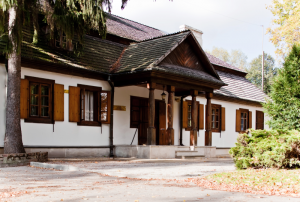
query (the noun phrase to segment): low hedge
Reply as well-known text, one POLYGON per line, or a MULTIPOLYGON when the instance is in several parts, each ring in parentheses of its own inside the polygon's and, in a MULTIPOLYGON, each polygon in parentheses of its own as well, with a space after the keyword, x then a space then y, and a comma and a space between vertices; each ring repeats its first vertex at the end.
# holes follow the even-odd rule
POLYGON ((236 166, 239 169, 243 169, 251 167, 254 168, 291 168, 300 166, 300 132, 295 130, 252 130, 252 128, 248 134, 239 134, 236 145, 236 147, 231 148, 229 152, 233 158, 236 166))

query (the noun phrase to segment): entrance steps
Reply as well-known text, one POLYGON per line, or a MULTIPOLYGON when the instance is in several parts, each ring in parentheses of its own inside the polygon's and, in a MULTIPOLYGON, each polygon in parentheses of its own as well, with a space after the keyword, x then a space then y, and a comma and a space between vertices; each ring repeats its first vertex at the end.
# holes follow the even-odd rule
POLYGON ((199 154, 199 152, 198 151, 184 150, 178 150, 176 151, 175 152, 175 158, 182 158, 182 159, 187 158, 202 157, 206 157, 203 155, 199 154))

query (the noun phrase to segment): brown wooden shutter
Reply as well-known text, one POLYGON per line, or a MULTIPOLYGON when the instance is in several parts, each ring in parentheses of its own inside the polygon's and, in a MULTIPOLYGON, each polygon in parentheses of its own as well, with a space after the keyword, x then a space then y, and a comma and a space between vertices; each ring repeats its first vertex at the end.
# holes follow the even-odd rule
POLYGON ((256 130, 263 130, 264 128, 264 113, 261 111, 256 111, 256 130))
POLYGON ((64 85, 58 84, 54 84, 54 121, 64 121, 64 85))
POLYGON ((199 104, 199 129, 204 129, 204 105, 203 104, 199 104))
POLYGON ((236 132, 240 132, 241 130, 241 114, 240 110, 236 110, 236 132))
MULTIPOLYGON (((106 93, 107 95, 107 121, 102 121, 102 123, 106 124, 110 124, 110 120, 111 110, 113 110, 111 106, 111 92, 109 91, 103 91, 100 93, 106 93)), ((102 107, 102 102, 101 105, 102 107)), ((100 116, 101 118, 101 113, 100 116)), ((102 98, 101 99, 102 101, 102 98)))
POLYGON ((80 122, 80 88, 78 87, 69 86, 69 122, 80 122))
POLYGON ((252 128, 252 111, 249 111, 249 128, 252 128))
POLYGON ((26 79, 21 79, 20 92, 20 118, 22 119, 24 119, 28 118, 29 110, 28 111, 29 99, 29 81, 26 79))
POLYGON ((225 108, 223 107, 221 107, 221 131, 225 131, 225 123, 226 121, 225 116, 226 118, 225 113, 225 108))
POLYGON ((183 100, 182 107, 182 128, 187 128, 188 126, 188 102, 184 101, 183 100))

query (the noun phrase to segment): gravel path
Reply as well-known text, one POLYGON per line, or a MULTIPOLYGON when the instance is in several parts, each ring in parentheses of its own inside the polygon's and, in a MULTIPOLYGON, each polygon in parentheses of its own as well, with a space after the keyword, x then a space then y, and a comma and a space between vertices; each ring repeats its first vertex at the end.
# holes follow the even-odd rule
POLYGON ((140 178, 145 179, 184 179, 186 178, 203 176, 219 172, 234 171, 235 169, 233 162, 230 158, 221 158, 217 159, 213 158, 201 158, 199 159, 195 159, 183 160, 179 159, 171 160, 148 160, 134 159, 131 160, 127 159, 117 159, 113 161, 100 160, 95 159, 92 161, 76 161, 68 160, 70 161, 53 160, 48 163, 66 164, 71 165, 78 167, 83 168, 91 171, 118 177, 140 178))
POLYGON ((0 168, 0 201, 13 202, 60 202, 62 201, 73 202, 97 201, 106 202, 188 202, 212 201, 217 202, 224 201, 229 202, 282 202, 284 201, 295 202, 300 200, 297 198, 273 196, 256 195, 244 193, 219 191, 215 190, 205 189, 196 186, 192 183, 188 183, 172 180, 142 180, 103 176, 97 173, 77 171, 69 172, 51 170, 34 168, 27 166, 22 167, 6 168, 0 168))

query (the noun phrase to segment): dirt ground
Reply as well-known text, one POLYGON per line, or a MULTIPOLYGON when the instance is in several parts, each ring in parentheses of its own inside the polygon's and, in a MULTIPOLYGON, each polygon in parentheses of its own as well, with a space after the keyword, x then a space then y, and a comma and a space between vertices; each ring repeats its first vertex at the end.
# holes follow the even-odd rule
MULTIPOLYGON (((244 193, 219 191, 201 188, 192 183, 183 181, 187 178, 196 177, 191 175, 185 176, 192 167, 191 172, 196 172, 197 168, 201 171, 198 172, 205 174, 218 171, 224 168, 219 168, 214 171, 211 167, 217 167, 217 162, 206 160, 206 162, 198 161, 181 160, 176 162, 172 161, 114 160, 116 161, 94 159, 87 161, 65 161, 58 160, 52 161, 52 163, 69 164, 90 168, 89 171, 60 171, 48 169, 43 169, 26 166, 0 169, 0 201, 34 202, 36 201, 41 202, 74 201, 126 201, 137 202, 160 201, 180 202, 209 201, 281 201, 300 201, 300 199, 296 198, 276 196, 256 195, 244 193), (141 179, 130 179, 121 175, 125 176, 127 171, 132 176, 139 178, 147 171, 153 170, 151 175, 141 179), (112 175, 118 173, 118 169, 122 171, 119 177, 108 176, 102 173, 108 172, 109 168, 112 175), (156 175, 162 177, 153 179, 156 175), (179 173, 184 171, 183 176, 179 173)), ((222 165, 229 168, 233 165, 229 161, 222 165)))

